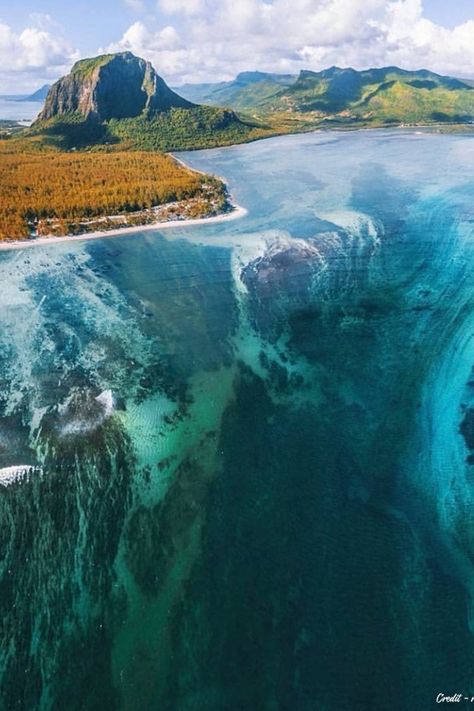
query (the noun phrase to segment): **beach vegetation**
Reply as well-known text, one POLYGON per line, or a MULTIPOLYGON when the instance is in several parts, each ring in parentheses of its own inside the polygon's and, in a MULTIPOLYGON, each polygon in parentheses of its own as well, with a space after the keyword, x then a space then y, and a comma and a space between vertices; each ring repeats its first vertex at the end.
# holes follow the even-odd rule
MULTIPOLYGON (((17 239, 36 234, 66 234, 96 227, 111 216, 122 216, 121 224, 133 224, 132 216, 142 215, 142 222, 151 222, 157 215, 152 211, 159 206, 173 206, 176 215, 203 216, 223 210, 227 201, 225 187, 221 181, 191 170, 180 164, 170 156, 154 152, 131 151, 61 152, 4 152, 0 141, 0 239, 17 239)), ((2 145, 7 149, 10 143, 6 141, 2 145)))

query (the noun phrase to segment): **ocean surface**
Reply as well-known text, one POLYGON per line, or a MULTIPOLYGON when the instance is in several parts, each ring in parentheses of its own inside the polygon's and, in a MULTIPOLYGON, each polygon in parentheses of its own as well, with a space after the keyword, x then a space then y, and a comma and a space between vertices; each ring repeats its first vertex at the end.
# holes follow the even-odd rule
POLYGON ((0 253, 0 631, 1 709, 168 711, 429 711, 438 694, 474 694, 474 139, 405 130, 310 134, 277 138, 242 146, 179 155, 194 167, 226 177, 235 200, 249 211, 237 221, 0 253))
POLYGON ((25 121, 30 122, 34 120, 42 109, 43 102, 21 101, 9 100, 4 98, 0 98, 0 120, 25 121))

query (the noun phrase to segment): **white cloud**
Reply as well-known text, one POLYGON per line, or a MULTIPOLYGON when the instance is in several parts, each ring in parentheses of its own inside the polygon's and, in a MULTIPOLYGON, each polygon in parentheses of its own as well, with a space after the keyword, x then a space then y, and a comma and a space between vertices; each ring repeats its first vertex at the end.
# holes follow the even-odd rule
POLYGON ((205 10, 205 4, 204 0, 158 0, 158 9, 162 11, 166 14, 182 14, 192 16, 199 14, 205 10))
POLYGON ((423 17, 421 0, 399 0, 392 5, 388 14, 388 22, 384 27, 390 49, 389 54, 394 63, 399 62, 411 67, 415 64, 446 73, 470 76, 474 76, 474 9, 472 19, 452 29, 448 29, 431 22, 423 17))
POLYGON ((458 75, 474 76, 474 9, 472 20, 450 30, 425 19, 421 0, 272 0, 158 0, 158 9, 170 17, 170 26, 160 29, 152 29, 142 23, 134 23, 110 49, 128 49, 151 60, 160 74, 175 84, 183 81, 215 80, 233 76, 239 71, 256 68, 269 71, 296 72, 302 68, 320 69, 334 64, 359 68, 396 64, 409 68, 427 67, 436 71, 458 75))
POLYGON ((142 53, 147 56, 158 55, 164 51, 178 51, 182 49, 184 45, 177 31, 171 26, 167 26, 158 31, 150 31, 142 21, 135 21, 124 34, 120 41, 107 47, 107 51, 131 51, 135 53, 142 53))
MULTIPOLYGON (((474 7, 472 19, 451 30, 429 21, 424 13, 422 0, 154 0, 157 15, 147 14, 129 26, 120 38, 106 47, 107 51, 129 50, 152 61, 158 72, 173 84, 189 81, 219 80, 232 77, 240 71, 251 69, 295 73, 304 68, 317 70, 334 64, 359 68, 396 64, 406 68, 428 68, 442 73, 474 77, 474 7)), ((47 13, 33 13, 29 18, 28 27, 17 33, 0 21, 0 93, 35 86, 41 80, 56 78, 67 71, 79 55, 62 36, 62 30, 47 13)), ((122 4, 139 13, 144 13, 152 4, 141 0, 121 0, 122 4)))
POLYGON ((160 72, 164 76, 170 77, 179 75, 183 64, 193 51, 186 49, 179 34, 174 27, 168 26, 156 31, 152 31, 141 21, 137 21, 130 26, 119 42, 110 45, 106 48, 107 52, 130 51, 139 56, 149 59, 160 72))
POLYGON ((45 16, 33 18, 34 23, 19 33, 14 32, 10 26, 0 21, 0 93, 15 90, 20 86, 34 87, 39 80, 46 80, 51 77, 55 78, 65 72, 79 56, 78 52, 73 49, 69 43, 44 28, 45 16))
POLYGON ((123 0, 124 4, 129 8, 135 12, 140 13, 144 11, 145 9, 145 5, 143 1, 144 0, 123 0))

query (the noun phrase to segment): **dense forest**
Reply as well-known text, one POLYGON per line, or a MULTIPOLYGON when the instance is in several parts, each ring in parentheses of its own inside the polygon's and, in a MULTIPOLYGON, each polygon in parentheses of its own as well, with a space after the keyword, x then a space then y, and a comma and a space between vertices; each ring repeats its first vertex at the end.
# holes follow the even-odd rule
POLYGON ((233 111, 216 107, 201 106, 190 109, 175 107, 163 112, 149 115, 146 112, 137 117, 116 119, 100 122, 85 118, 76 112, 41 121, 22 133, 21 138, 35 147, 52 148, 58 150, 84 149, 94 146, 114 146, 120 150, 152 150, 165 151, 209 148, 251 141, 279 133, 276 127, 254 119, 239 119, 233 111))
POLYGON ((225 187, 218 181, 187 169, 176 162, 171 156, 154 153, 114 151, 66 153, 51 152, 35 153, 9 152, 7 140, 4 152, 0 146, 0 240, 13 239, 52 232, 63 234, 74 231, 79 222, 107 216, 149 210, 155 206, 186 200, 193 202, 195 212, 203 214, 210 199, 221 207, 225 202, 225 187))
POLYGON ((129 147, 145 150, 160 150, 164 151, 209 148, 260 139, 276 133, 275 129, 254 120, 244 121, 241 116, 238 120, 233 111, 207 106, 200 106, 192 109, 173 108, 166 112, 158 113, 151 117, 144 115, 138 117, 119 120, 113 119, 107 123, 108 137, 112 142, 121 141, 129 147))

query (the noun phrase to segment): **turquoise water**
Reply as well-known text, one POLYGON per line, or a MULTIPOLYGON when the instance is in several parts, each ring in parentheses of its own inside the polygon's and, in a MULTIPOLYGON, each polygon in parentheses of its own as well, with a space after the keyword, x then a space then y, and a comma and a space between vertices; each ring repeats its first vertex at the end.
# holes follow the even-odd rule
POLYGON ((474 140, 402 130, 289 136, 231 148, 179 155, 191 165, 226 177, 236 200, 249 212, 239 221, 0 253, 0 381, 0 514, 1 700, 5 709, 92 709, 250 711, 422 710, 434 708, 437 693, 474 694, 473 584, 474 578, 474 140))

